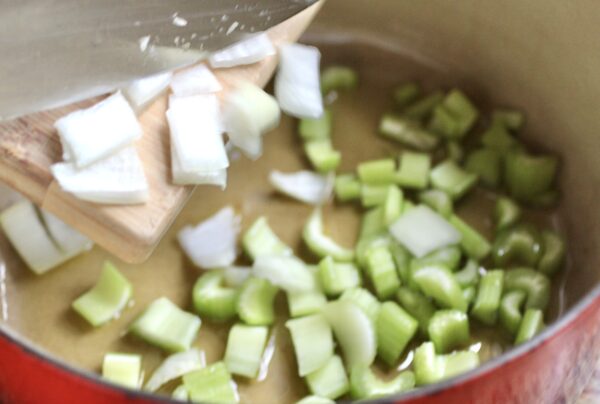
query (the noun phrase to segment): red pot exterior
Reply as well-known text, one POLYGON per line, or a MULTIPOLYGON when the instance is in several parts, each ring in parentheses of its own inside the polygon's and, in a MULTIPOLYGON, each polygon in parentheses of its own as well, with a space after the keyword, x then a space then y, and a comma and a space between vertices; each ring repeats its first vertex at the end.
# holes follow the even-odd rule
MULTIPOLYGON (((415 391, 395 402, 405 404, 464 404, 468 403, 491 404, 521 403, 525 404, 570 402, 580 393, 592 373, 600 355, 600 296, 581 306, 559 321, 558 327, 553 327, 552 334, 528 346, 521 347, 504 357, 485 365, 479 370, 440 385, 415 391)), ((55 404, 84 403, 88 404, 117 403, 156 403, 161 401, 146 394, 115 388, 57 363, 22 345, 9 336, 0 334, 0 403, 38 403, 55 404)))

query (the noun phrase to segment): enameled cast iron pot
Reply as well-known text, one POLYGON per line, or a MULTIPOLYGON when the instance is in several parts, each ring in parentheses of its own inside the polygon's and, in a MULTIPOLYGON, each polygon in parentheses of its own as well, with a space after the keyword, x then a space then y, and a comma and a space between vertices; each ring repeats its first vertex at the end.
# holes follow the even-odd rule
MULTIPOLYGON (((307 35, 308 38, 324 38, 328 41, 358 40, 376 43, 440 66, 458 82, 477 89, 482 94, 494 94, 495 100, 520 107, 528 112, 528 137, 561 153, 564 163, 561 176, 562 201, 561 206, 573 264, 566 283, 566 314, 547 328, 540 336, 471 372, 439 384, 417 390, 392 401, 415 404, 436 403, 542 403, 571 402, 576 398, 588 380, 600 354, 600 246, 600 216, 595 209, 600 196, 600 166, 597 155, 600 150, 600 116, 597 111, 600 104, 600 4, 594 1, 530 0, 479 1, 473 0, 450 1, 442 0, 415 1, 407 0, 329 0, 307 35)), ((145 403, 161 401, 148 395, 112 387, 41 352, 0 323, 0 403, 145 403)))

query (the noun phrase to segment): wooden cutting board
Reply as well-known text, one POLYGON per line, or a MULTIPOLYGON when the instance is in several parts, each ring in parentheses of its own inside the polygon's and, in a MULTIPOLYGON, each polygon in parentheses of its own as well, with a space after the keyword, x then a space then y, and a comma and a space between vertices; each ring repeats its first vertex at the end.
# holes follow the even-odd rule
MULTIPOLYGON (((91 238, 98 244, 127 262, 136 263, 144 261, 151 253, 195 188, 171 185, 169 137, 169 132, 165 114, 168 98, 166 94, 158 99, 141 114, 139 119, 145 135, 136 144, 149 183, 150 199, 147 204, 131 206, 101 205, 79 200, 61 190, 60 186, 54 181, 49 168, 52 164, 61 160, 61 146, 53 124, 59 118, 77 109, 89 107, 102 98, 92 99, 49 111, 41 112, 6 122, 0 123, 0 180, 19 191, 43 208, 56 215, 91 238)), ((247 80, 263 87, 273 74, 277 64, 277 56, 272 56, 256 64, 214 71, 223 86, 220 98, 239 80, 247 80)), ((275 45, 296 41, 310 23, 322 4, 318 2, 297 15, 269 30, 268 34, 275 45)))

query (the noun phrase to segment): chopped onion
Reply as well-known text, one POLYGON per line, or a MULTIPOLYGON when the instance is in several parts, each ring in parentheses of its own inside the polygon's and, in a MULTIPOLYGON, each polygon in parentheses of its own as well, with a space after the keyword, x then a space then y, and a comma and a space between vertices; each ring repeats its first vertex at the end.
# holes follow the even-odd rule
POLYGON ((298 44, 287 44, 280 47, 280 60, 278 73, 275 82, 275 94, 282 110, 292 116, 299 118, 319 118, 323 113, 323 104, 320 83, 319 65, 320 61, 320 53, 317 48, 298 44))
POLYGON ((130 146, 107 158, 83 169, 77 169, 73 163, 58 163, 51 166, 51 171, 63 190, 71 193, 79 199, 97 203, 110 204, 137 204, 146 202, 148 198, 148 186, 141 162, 134 146, 130 146))
POLYGON ((173 76, 170 84, 173 94, 178 97, 185 97, 189 96, 213 93, 221 91, 222 87, 218 80, 206 65, 200 63, 199 65, 177 73, 173 76))
POLYGON ((92 248, 93 243, 90 239, 68 225, 53 215, 43 210, 40 210, 42 219, 51 238, 67 258, 73 257, 92 248))
POLYGON ((204 352, 195 348, 189 350, 171 355, 164 360, 154 372, 143 388, 146 390, 153 392, 157 390, 166 383, 192 371, 205 367, 206 361, 204 352))
POLYGON ((241 218, 236 216, 232 207, 227 206, 214 215, 194 227, 190 226, 186 226, 179 232, 178 237, 179 242, 186 254, 196 266, 207 269, 221 267, 225 267, 231 265, 235 260, 237 255, 236 244, 237 237, 240 231, 240 226, 241 218))
POLYGON ((260 256, 256 258, 253 267, 253 272, 254 276, 268 280, 273 284, 289 292, 313 291, 316 287, 314 276, 305 263, 297 258, 278 255, 274 256, 260 256))
POLYGON ((59 119, 54 125, 58 131, 63 148, 64 154, 78 168, 86 167, 107 157, 130 144, 142 135, 142 130, 139 124, 135 113, 121 92, 117 92, 99 103, 87 109, 75 111, 59 119))
POLYGON ((424 205, 419 205, 405 213, 389 227, 391 235, 402 244, 414 255, 419 258, 437 249, 451 245, 455 245, 461 241, 461 234, 443 217, 424 205))
POLYGON ((230 46, 213 53, 209 58, 210 65, 214 68, 227 68, 241 65, 245 65, 255 63, 269 56, 277 54, 271 41, 266 33, 261 33, 245 39, 230 46))
POLYGON ((300 171, 292 173, 284 173, 277 170, 270 172, 269 179, 274 188, 280 192, 293 198, 312 205, 320 205, 329 199, 332 193, 334 182, 334 175, 330 174, 326 176, 309 171, 300 171))
POLYGON ((229 163, 222 136, 222 126, 217 97, 213 95, 198 95, 182 98, 170 97, 170 104, 167 115, 171 136, 171 146, 178 157, 181 169, 185 174, 196 173, 211 173, 228 167, 229 163))
POLYGON ((159 74, 134 81, 124 88, 123 92, 135 110, 139 111, 150 104, 155 98, 168 88, 173 75, 171 71, 159 74))
POLYGON ((280 110, 276 100, 257 86, 247 82, 242 84, 228 95, 224 105, 223 114, 225 129, 228 134, 231 143, 243 151, 249 158, 256 159, 262 154, 262 142, 261 135, 270 130, 278 126, 280 118, 280 110))
POLYGON ((177 185, 189 185, 193 184, 197 185, 204 184, 216 185, 222 187, 220 188, 225 189, 227 182, 227 170, 226 168, 213 171, 204 172, 200 171, 193 171, 187 172, 183 170, 179 157, 174 147, 171 147, 172 171, 173 183, 177 185))
POLYGON ((252 273, 252 267, 231 266, 224 269, 224 272, 223 272, 225 284, 229 287, 236 288, 241 286, 249 277, 252 273))

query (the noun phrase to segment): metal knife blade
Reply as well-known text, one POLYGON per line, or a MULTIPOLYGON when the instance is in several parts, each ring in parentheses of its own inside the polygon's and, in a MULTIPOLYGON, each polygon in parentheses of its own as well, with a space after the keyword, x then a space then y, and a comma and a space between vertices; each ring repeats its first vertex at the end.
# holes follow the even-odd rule
POLYGON ((15 117, 36 111, 60 106, 114 90, 135 79, 191 64, 203 58, 207 53, 231 44, 254 32, 263 31, 292 16, 317 1, 315 0, 10 0, 0 2, 0 64, 0 119, 15 117))

